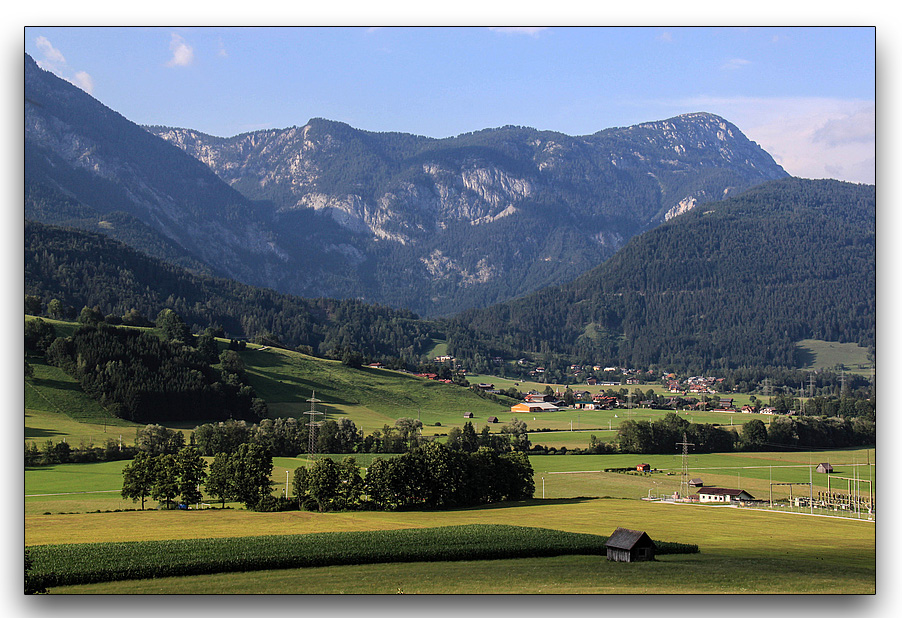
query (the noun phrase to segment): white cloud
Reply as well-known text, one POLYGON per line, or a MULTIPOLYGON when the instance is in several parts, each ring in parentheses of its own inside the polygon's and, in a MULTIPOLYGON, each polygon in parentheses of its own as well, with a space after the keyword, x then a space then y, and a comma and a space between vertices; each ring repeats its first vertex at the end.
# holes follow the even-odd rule
POLYGON ((87 93, 92 95, 94 87, 93 79, 87 72, 81 71, 76 72, 72 83, 73 83, 87 93))
POLYGON ((52 45, 48 39, 43 36, 38 36, 35 41, 37 46, 41 51, 44 56, 40 59, 36 60, 37 64, 46 70, 55 71, 66 66, 66 61, 62 53, 52 45))
POLYGON ((737 70, 751 64, 751 61, 744 59, 738 58, 734 58, 725 62, 721 67, 722 69, 727 70, 737 70))
POLYGON ((662 42, 669 43, 673 41, 673 37, 669 31, 664 31, 656 37, 657 40, 662 42))
POLYGON ((176 33, 171 33, 170 50, 173 55, 166 65, 170 67, 185 66, 192 64, 194 56, 194 52, 192 47, 186 43, 182 36, 176 33))
POLYGON ((92 77, 86 71, 78 71, 73 74, 73 70, 69 66, 63 54, 44 36, 40 36, 35 39, 36 45, 42 54, 41 58, 35 59, 35 61, 42 69, 47 70, 78 87, 89 94, 93 93, 94 85, 92 77))
POLYGON ((706 111, 717 114, 736 125, 748 138, 756 142, 773 157, 791 175, 807 178, 834 178, 851 182, 875 184, 876 172, 875 102, 871 101, 809 97, 789 98, 758 98, 744 97, 732 98, 696 97, 668 103, 684 111, 706 111))
POLYGON ((491 31, 507 34, 524 34, 532 36, 536 36, 540 32, 547 29, 547 27, 489 27, 491 31))

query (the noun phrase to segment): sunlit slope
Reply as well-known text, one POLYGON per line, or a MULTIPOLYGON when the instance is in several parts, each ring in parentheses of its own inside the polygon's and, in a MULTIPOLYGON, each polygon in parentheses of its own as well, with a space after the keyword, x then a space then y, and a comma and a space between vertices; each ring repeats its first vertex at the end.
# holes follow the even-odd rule
POLYGON ((251 385, 268 404, 270 416, 305 418, 311 407, 309 400, 315 395, 317 411, 325 411, 329 419, 349 418, 367 433, 402 417, 419 418, 426 428, 440 422, 443 426, 462 424, 464 412, 473 412, 475 420, 509 411, 509 407, 480 397, 468 389, 425 379, 397 371, 365 367, 353 368, 336 361, 325 360, 286 350, 249 346, 241 355, 247 368, 251 385))

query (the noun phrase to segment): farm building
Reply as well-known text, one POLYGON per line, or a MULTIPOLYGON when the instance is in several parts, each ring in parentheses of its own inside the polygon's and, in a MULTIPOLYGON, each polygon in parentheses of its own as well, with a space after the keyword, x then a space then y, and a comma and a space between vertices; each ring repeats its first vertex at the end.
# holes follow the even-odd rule
POLYGON ((526 402, 517 404, 511 407, 511 413, 527 413, 550 412, 559 411, 558 407, 550 403, 544 402, 526 402))
POLYGON ((462 416, 465 418, 473 418, 474 416, 472 412, 467 412, 462 416))
POLYGON ((496 423, 498 422, 498 418, 495 416, 491 416, 487 418, 487 422, 490 423, 496 423))
POLYGON ((656 545, 645 532, 632 530, 618 527, 605 543, 607 559, 613 561, 630 562, 654 560, 656 545))
POLYGON ((702 479, 698 478, 689 481, 688 485, 691 487, 703 487, 704 485, 702 479))
POLYGON ((816 469, 816 472, 821 473, 826 473, 828 474, 834 472, 832 465, 828 463, 819 463, 816 469))
POLYGON ((724 503, 743 502, 753 500, 755 498, 745 491, 740 489, 732 489, 713 487, 699 489, 697 493, 700 502, 715 502, 724 503))
POLYGON ((651 470, 650 464, 645 463, 641 463, 636 466, 637 471, 640 471, 647 472, 651 470))

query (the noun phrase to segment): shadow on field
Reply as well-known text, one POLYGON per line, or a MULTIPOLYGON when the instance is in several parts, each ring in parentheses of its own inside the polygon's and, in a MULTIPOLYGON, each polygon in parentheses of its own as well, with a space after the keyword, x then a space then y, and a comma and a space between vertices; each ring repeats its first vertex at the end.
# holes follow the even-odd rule
POLYGON ((33 378, 32 381, 35 386, 57 390, 64 390, 82 392, 81 385, 77 382, 67 381, 50 378, 33 378))
POLYGON ((493 503, 449 510, 458 511, 490 510, 497 509, 505 509, 521 507, 528 507, 577 504, 597 500, 597 497, 573 497, 571 498, 537 499, 537 498, 522 501, 493 503))

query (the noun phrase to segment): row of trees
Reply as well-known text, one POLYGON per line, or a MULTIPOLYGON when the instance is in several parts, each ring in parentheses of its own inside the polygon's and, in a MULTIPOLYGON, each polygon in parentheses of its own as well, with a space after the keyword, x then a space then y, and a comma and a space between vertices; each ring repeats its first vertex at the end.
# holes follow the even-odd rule
MULTIPOLYGON (((447 508, 530 498, 534 492, 533 472, 526 454, 513 452, 499 453, 483 447, 472 454, 454 450, 442 444, 431 442, 394 458, 375 460, 363 475, 352 457, 339 463, 330 458, 318 459, 311 469, 299 468, 295 471, 293 486, 296 507, 322 511, 364 509, 391 510, 421 508, 447 508)), ((123 470, 122 497, 141 502, 142 511, 148 496, 170 507, 177 501, 185 505, 198 503, 204 498, 200 488, 203 483, 207 494, 222 503, 237 501, 254 510, 274 510, 285 505, 272 495, 272 457, 261 445, 243 443, 232 453, 218 452, 209 467, 196 447, 186 446, 173 453, 152 454, 146 451, 138 451, 134 458, 123 470)))
MULTIPOLYGON (((836 448, 871 445, 876 441, 876 422, 863 418, 825 418, 805 416, 775 416, 768 427, 760 419, 753 419, 744 424, 739 434, 710 424, 693 424, 673 413, 668 413, 661 419, 654 421, 641 421, 625 420, 619 425, 617 436, 617 450, 621 452, 670 454, 678 450, 677 444, 683 441, 684 435, 692 445, 693 451, 701 453, 716 452, 729 452, 735 450, 760 451, 784 448, 836 448)), ((612 452, 612 447, 598 442, 593 437, 590 452, 612 452)))
MULTIPOLYGON (((309 451, 309 426, 304 421, 293 418, 263 419, 254 425, 241 420, 230 420, 200 425, 193 432, 193 443, 205 456, 212 456, 219 452, 230 452, 247 443, 260 445, 275 456, 293 457, 309 451)), ((365 435, 350 419, 326 420, 317 427, 316 452, 338 454, 369 453, 405 453, 430 441, 422 435, 422 422, 417 419, 403 417, 396 420, 394 425, 384 425, 382 429, 365 435)), ((446 443, 450 449, 472 453, 483 447, 499 452, 511 450, 527 451, 530 447, 526 423, 513 418, 509 424, 502 426, 499 433, 491 433, 487 424, 478 434, 469 420, 462 428, 454 427, 449 430, 446 443)))
POLYGON ((294 495, 304 509, 324 511, 369 508, 380 510, 398 510, 424 508, 450 508, 531 498, 534 491, 533 470, 526 455, 519 452, 502 453, 483 447, 472 453, 456 450, 438 442, 430 442, 397 457, 374 460, 362 478, 354 458, 346 458, 340 463, 328 458, 318 459, 310 469, 300 468, 295 471, 294 495))

